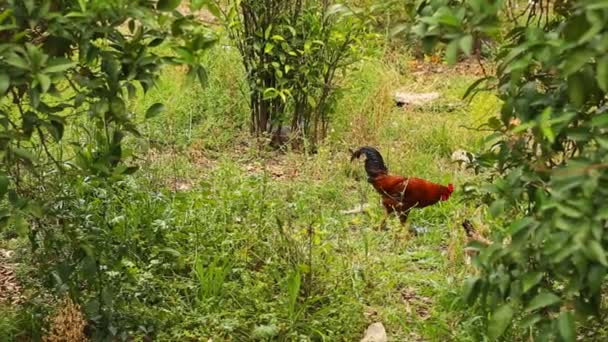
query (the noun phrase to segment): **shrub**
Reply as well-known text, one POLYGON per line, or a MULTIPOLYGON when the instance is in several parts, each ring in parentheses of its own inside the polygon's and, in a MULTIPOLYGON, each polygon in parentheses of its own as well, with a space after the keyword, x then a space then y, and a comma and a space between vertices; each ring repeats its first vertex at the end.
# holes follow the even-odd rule
POLYGON ((487 177, 487 183, 470 193, 472 199, 480 199, 488 203, 490 213, 497 218, 496 241, 509 240, 506 245, 496 243, 483 250, 476 262, 480 274, 467 279, 466 298, 470 303, 476 300, 489 312, 488 333, 492 339, 502 336, 511 324, 523 330, 529 330, 535 337, 543 340, 556 338, 569 341, 576 340, 576 328, 585 324, 587 316, 601 316, 604 293, 602 289, 608 267, 607 202, 608 169, 607 164, 608 141, 605 137, 608 127, 606 96, 608 89, 608 7, 605 1, 549 2, 533 1, 519 17, 525 20, 504 21, 500 12, 503 1, 483 2, 473 0, 456 3, 445 1, 428 1, 422 8, 417 33, 431 44, 445 38, 447 42, 448 59, 455 62, 458 51, 471 52, 471 38, 476 34, 498 32, 502 28, 510 29, 497 57, 498 66, 495 75, 477 81, 471 88, 471 93, 485 89, 495 89, 503 102, 500 115, 489 120, 488 125, 495 132, 487 138, 488 149, 477 158, 487 177))

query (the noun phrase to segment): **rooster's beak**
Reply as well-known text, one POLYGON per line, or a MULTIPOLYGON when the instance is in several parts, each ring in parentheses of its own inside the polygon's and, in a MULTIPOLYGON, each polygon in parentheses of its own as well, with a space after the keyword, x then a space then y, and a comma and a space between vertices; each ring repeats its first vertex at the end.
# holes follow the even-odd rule
POLYGON ((358 159, 358 157, 355 152, 355 151, 350 148, 348 148, 348 149, 351 154, 350 162, 351 160, 351 162, 356 159, 358 159))

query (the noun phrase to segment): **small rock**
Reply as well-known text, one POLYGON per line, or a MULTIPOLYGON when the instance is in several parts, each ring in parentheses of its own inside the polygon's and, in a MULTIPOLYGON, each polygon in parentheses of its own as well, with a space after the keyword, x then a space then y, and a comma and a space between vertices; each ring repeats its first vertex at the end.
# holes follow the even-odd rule
POLYGON ((440 97, 440 94, 436 92, 428 93, 421 93, 399 92, 394 93, 394 100, 398 106, 417 105, 422 105, 437 99, 440 97))
POLYGON ((474 155, 471 153, 467 151, 460 149, 455 151, 451 154, 451 158, 452 162, 458 163, 462 169, 466 169, 468 165, 472 164, 476 160, 474 155))
POLYGON ((388 340, 387 336, 386 331, 382 323, 377 322, 370 325, 367 329, 363 338, 360 342, 387 342, 388 340))

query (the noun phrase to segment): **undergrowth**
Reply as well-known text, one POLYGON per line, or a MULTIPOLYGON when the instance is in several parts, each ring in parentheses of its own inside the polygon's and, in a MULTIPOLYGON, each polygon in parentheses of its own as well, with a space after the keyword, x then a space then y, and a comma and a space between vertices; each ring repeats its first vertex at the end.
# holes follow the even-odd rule
MULTIPOLYGON (((472 77, 445 73, 414 76, 400 72, 401 66, 378 60, 365 60, 355 65, 337 104, 329 138, 314 155, 261 149, 247 137, 247 97, 238 56, 234 50, 219 45, 208 55, 209 87, 185 84, 182 69, 167 69, 159 86, 131 105, 140 112, 158 101, 168 106, 164 116, 144 122, 143 139, 130 141, 141 170, 111 186, 84 179, 61 179, 66 202, 61 204, 72 208, 70 220, 80 229, 96 229, 105 224, 111 228, 98 236, 106 247, 102 252, 101 264, 88 266, 108 268, 100 280, 113 284, 112 306, 104 302, 103 293, 95 306, 82 305, 96 293, 81 294, 82 306, 88 317, 113 308, 105 316, 117 336, 155 336, 157 340, 305 340, 350 341, 359 339, 368 324, 380 320, 386 327, 390 340, 478 340, 470 335, 480 318, 466 312, 459 301, 459 284, 470 269, 464 264, 462 219, 470 219, 483 229, 484 213, 472 203, 461 202, 459 185, 476 177, 449 160, 454 149, 478 150, 483 144, 484 133, 473 129, 495 112, 499 102, 489 94, 482 94, 469 104, 460 99, 472 77), (381 150, 392 172, 456 185, 457 191, 449 201, 410 214, 410 224, 427 228, 429 233, 410 238, 394 219, 385 233, 374 230, 383 215, 378 196, 366 182, 361 164, 349 162, 348 147, 373 144, 381 150), (396 108, 392 98, 395 89, 441 92, 441 99, 418 108, 396 108), (354 215, 340 213, 364 203, 372 205, 366 212, 354 215)), ((16 336, 32 327, 28 320, 8 310, 9 315, 0 315, 3 337, 16 336)), ((65 258, 79 267, 88 267, 79 257, 62 255, 60 245, 49 258, 65 258)), ((55 284, 59 291, 80 291, 55 284)), ((26 255, 20 261, 28 264, 26 255)), ((53 284, 52 274, 46 280, 53 284)))

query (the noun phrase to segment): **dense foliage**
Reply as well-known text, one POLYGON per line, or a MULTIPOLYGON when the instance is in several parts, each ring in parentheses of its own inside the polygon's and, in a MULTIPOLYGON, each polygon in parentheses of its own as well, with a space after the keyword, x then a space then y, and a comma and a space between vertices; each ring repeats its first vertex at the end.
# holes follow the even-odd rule
POLYGON ((114 297, 119 289, 106 270, 119 267, 125 255, 138 252, 118 236, 128 233, 119 229, 106 215, 109 209, 105 204, 121 186, 113 183, 136 170, 136 166, 127 162, 131 154, 123 145, 129 136, 139 137, 138 125, 143 118, 152 118, 165 108, 161 103, 152 104, 144 113, 134 113, 131 101, 155 85, 162 66, 166 64, 187 64, 192 74, 205 82, 206 75, 201 63, 202 54, 215 40, 214 35, 193 18, 175 11, 181 1, 142 1, 10 0, 0 4, 0 156, 0 219, 3 226, 9 224, 30 241, 38 268, 46 284, 77 297, 87 310, 88 317, 106 333, 117 334, 113 313, 114 297))
POLYGON ((326 136, 329 124, 329 118, 338 88, 338 73, 344 71, 361 57, 361 41, 371 37, 370 24, 373 17, 364 11, 334 4, 330 1, 306 1, 295 0, 291 1, 232 1, 223 16, 228 32, 242 55, 250 91, 251 131, 257 134, 268 133, 280 136, 284 125, 299 138, 305 138, 314 145, 326 136))
POLYGON ((176 0, 140 1, 114 0, 9 0, 0 3, 0 232, 2 247, 13 248, 21 259, 20 278, 27 282, 27 304, 6 309, 0 317, 0 339, 40 338, 52 314, 48 307, 58 301, 47 294, 71 296, 86 316, 87 334, 95 340, 160 339, 356 340, 370 322, 383 321, 392 340, 440 339, 522 337, 569 340, 598 327, 588 318, 602 315, 608 244, 607 170, 608 6, 603 0, 535 1, 428 0, 413 8, 414 1, 350 1, 343 5, 327 1, 189 1, 193 12, 205 8, 221 20, 236 49, 229 45, 210 49, 217 37, 176 0), (430 227, 428 234, 406 241, 396 229, 377 233, 370 229, 380 218, 380 208, 372 206, 365 215, 348 215, 348 209, 376 198, 366 186, 356 187, 356 170, 342 151, 346 141, 379 145, 393 169, 431 179, 454 178, 455 183, 473 181, 464 188, 468 201, 451 201, 415 214, 415 223, 430 227), (449 63, 456 63, 462 53, 480 58, 481 44, 498 51, 494 73, 476 82, 465 92, 477 105, 468 106, 454 100, 471 76, 416 73, 415 78, 402 74, 407 57, 376 43, 405 28, 413 29, 409 47, 443 47, 449 63), (479 272, 465 280, 465 302, 478 304, 464 316, 452 312, 452 290, 467 271, 461 262, 460 217, 490 220, 475 206, 487 203, 496 242, 488 247, 472 244, 481 254, 473 261, 479 272), (272 153, 261 149, 239 130, 249 124, 253 133, 282 135, 286 127, 315 147, 316 156, 272 153), (427 107, 396 108, 391 95, 399 87, 429 87, 428 81, 446 97, 427 107), (476 149, 476 138, 491 130, 475 164, 476 175, 449 165, 446 158, 457 148, 476 149), (188 65, 187 75, 212 86, 206 89, 181 85, 188 65), (475 133, 460 127, 490 116, 488 123, 475 133), (331 122, 333 145, 321 143, 331 122), (479 307, 487 333, 477 332, 479 307), (365 59, 382 48, 385 60, 365 59), (493 113, 498 99, 482 91, 489 90, 500 98, 500 114, 493 113), (417 22, 407 24, 412 10, 418 10, 417 22), (394 21, 407 21, 391 31, 394 21))
POLYGON ((425 2, 420 10, 421 18, 415 32, 431 45, 441 40, 447 42, 448 59, 455 61, 458 51, 471 52, 471 37, 478 34, 495 35, 502 30, 507 31, 497 56, 496 75, 477 81, 470 90, 495 89, 503 102, 499 117, 490 118, 487 126, 496 132, 487 138, 488 149, 478 157, 478 164, 489 178, 483 187, 471 190, 470 197, 485 200, 499 227, 505 222, 506 229, 497 229, 496 243, 483 250, 476 262, 480 274, 467 279, 466 300, 477 300, 491 313, 488 324, 488 335, 493 338, 501 336, 511 324, 540 340, 560 339, 574 342, 578 327, 587 325, 587 316, 602 314, 603 287, 608 264, 606 253, 608 249, 608 205, 605 200, 608 195, 607 141, 608 117, 606 98, 608 90, 608 7, 607 1, 589 0, 572 2, 554 1, 531 1, 521 14, 500 1, 487 2, 472 0, 458 3, 438 0, 425 2))

